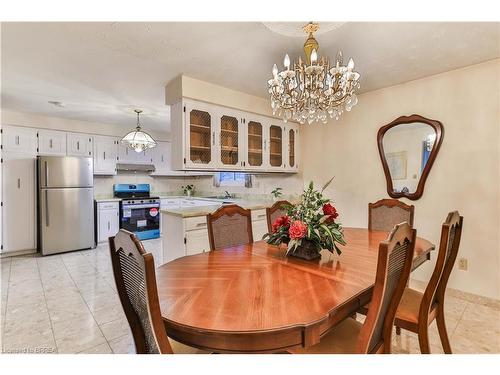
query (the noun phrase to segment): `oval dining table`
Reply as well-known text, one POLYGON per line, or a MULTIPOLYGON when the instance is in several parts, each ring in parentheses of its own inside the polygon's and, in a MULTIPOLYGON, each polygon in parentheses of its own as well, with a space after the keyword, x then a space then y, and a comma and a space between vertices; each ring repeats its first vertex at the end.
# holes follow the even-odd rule
MULTIPOLYGON (((344 319, 354 314, 359 308, 370 301, 374 285, 379 243, 387 238, 389 232, 375 231, 359 228, 343 228, 347 245, 341 247, 341 256, 323 250, 321 260, 309 261, 287 256, 285 246, 274 246, 262 241, 179 258, 157 268, 156 275, 159 300, 163 319, 168 336, 184 344, 214 352, 250 353, 281 352, 297 347, 308 347, 319 342, 322 336, 344 319)), ((425 239, 417 238, 413 266, 413 270, 429 259, 434 245, 425 239)))

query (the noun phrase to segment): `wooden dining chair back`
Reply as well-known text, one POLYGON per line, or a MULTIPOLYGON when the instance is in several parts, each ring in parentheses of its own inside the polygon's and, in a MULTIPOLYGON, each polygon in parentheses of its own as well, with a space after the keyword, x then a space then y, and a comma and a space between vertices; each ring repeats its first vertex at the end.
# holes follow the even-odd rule
POLYGON ((360 331, 357 344, 357 353, 391 353, 392 329, 394 322, 395 314, 410 274, 414 252, 416 237, 416 231, 406 222, 395 226, 387 240, 380 243, 379 248, 375 285, 372 298, 366 319, 360 331))
POLYGON ((110 237, 109 242, 113 271, 119 297, 132 332, 137 354, 152 354, 173 353, 163 323, 158 297, 153 256, 145 251, 142 244, 133 233, 122 229, 114 237, 110 237))
POLYGON ((287 206, 291 206, 293 205, 289 202, 285 200, 281 200, 276 202, 270 207, 266 207, 266 213, 268 229, 268 233, 272 233, 272 225, 277 218, 284 216, 287 214, 287 206))
POLYGON ((231 205, 223 206, 214 212, 207 215, 207 223, 210 246, 211 250, 221 249, 227 247, 253 243, 253 237, 251 215, 251 210, 245 209, 237 205, 233 204, 231 205))
POLYGON ((414 210, 414 206, 405 204, 405 203, 395 199, 382 199, 374 203, 369 203, 368 210, 369 211, 368 226, 368 230, 391 231, 395 225, 404 222, 408 222, 411 227, 413 227, 414 210))
POLYGON ((419 344, 422 353, 430 353, 430 348, 428 332, 428 327, 435 318, 443 347, 444 353, 451 353, 451 349, 445 323, 444 312, 444 302, 446 287, 457 257, 461 237, 463 222, 463 217, 456 211, 449 213, 445 221, 442 225, 439 249, 434 269, 428 284, 423 294, 410 288, 406 288, 400 305, 397 311, 395 322, 396 327, 396 331, 399 335, 401 328, 417 333, 419 337, 419 344))

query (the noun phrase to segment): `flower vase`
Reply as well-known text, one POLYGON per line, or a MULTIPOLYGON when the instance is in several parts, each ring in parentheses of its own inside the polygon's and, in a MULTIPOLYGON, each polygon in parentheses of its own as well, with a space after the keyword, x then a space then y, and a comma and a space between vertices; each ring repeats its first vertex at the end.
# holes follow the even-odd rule
POLYGON ((312 260, 316 259, 321 258, 321 254, 318 252, 316 247, 314 243, 313 242, 306 239, 302 239, 301 244, 302 245, 297 246, 295 250, 288 253, 289 256, 291 256, 306 260, 312 260))

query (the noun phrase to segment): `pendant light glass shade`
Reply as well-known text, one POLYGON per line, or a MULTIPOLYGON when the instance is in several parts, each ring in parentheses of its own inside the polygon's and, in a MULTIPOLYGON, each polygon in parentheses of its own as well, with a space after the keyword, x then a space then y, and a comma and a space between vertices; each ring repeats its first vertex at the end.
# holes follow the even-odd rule
POLYGON ((152 137, 147 133, 141 130, 141 126, 139 120, 139 116, 142 111, 140 110, 134 110, 137 114, 137 125, 136 129, 128 133, 121 139, 121 143, 132 149, 138 153, 142 152, 148 149, 156 147, 156 143, 152 137))

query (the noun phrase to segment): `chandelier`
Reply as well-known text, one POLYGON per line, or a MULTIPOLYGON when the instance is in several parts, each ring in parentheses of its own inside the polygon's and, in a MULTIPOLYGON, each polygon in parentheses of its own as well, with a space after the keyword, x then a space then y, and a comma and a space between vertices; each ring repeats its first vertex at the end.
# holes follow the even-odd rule
POLYGON ((318 58, 319 45, 312 34, 319 30, 319 24, 310 23, 302 28, 309 35, 303 47, 306 59, 305 63, 300 57, 291 70, 290 57, 286 54, 284 60, 284 71, 279 71, 275 63, 272 70, 273 77, 268 82, 273 114, 281 116, 285 122, 291 119, 304 124, 307 120, 309 124, 315 121, 327 122, 327 115, 338 120, 344 109, 349 112, 358 102, 355 92, 360 86, 359 82, 360 74, 354 71, 354 60, 350 58, 347 67, 343 65, 342 51, 338 52, 335 65, 331 66, 328 58, 324 57, 318 58))
POLYGON ((137 109, 133 111, 137 114, 137 124, 136 129, 128 133, 121 139, 121 143, 132 149, 138 153, 142 152, 148 149, 153 148, 157 145, 153 138, 147 133, 141 130, 141 127, 139 117, 142 111, 137 109))

